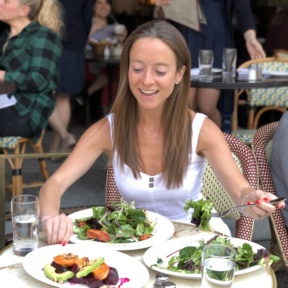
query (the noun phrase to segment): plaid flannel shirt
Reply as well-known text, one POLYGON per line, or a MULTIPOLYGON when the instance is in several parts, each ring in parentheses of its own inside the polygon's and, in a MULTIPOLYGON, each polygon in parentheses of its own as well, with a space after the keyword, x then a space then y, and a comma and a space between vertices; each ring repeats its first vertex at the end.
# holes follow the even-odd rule
POLYGON ((48 118, 53 112, 55 105, 54 91, 58 80, 58 64, 62 49, 60 36, 50 30, 46 27, 42 26, 35 22, 31 22, 28 26, 23 29, 21 33, 14 37, 8 40, 9 30, 6 30, 0 37, 0 69, 6 71, 5 80, 12 81, 16 84, 16 90, 13 94, 18 101, 14 106, 19 115, 25 115, 29 114, 30 123, 33 133, 33 139, 35 143, 38 139, 42 130, 46 128, 48 122, 48 118), (8 42, 4 54, 2 49, 3 45, 7 40, 8 42))

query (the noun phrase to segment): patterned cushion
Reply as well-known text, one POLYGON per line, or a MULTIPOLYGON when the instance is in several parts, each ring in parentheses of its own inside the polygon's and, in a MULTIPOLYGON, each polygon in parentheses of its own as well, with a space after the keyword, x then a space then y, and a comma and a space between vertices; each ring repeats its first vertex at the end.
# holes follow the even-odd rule
POLYGON ((0 137, 0 148, 13 149, 16 147, 17 142, 21 137, 12 136, 10 137, 0 137))
MULTIPOLYGON (((278 87, 276 88, 265 88, 251 89, 250 94, 250 100, 249 102, 251 107, 258 106, 273 106, 288 107, 288 87, 278 87)), ((265 62, 261 63, 264 70, 273 71, 288 71, 288 62, 280 62, 275 61, 271 62, 265 62)))
MULTIPOLYGON (((201 192, 204 196, 205 198, 210 199, 213 201, 213 205, 216 211, 221 212, 234 207, 235 206, 231 198, 223 188, 217 179, 208 162, 206 160, 206 164, 204 173, 202 181, 202 188, 201 192)), ((234 210, 228 214, 228 217, 235 220, 239 219, 240 215, 239 211, 238 210, 234 210)), ((242 173, 242 167, 240 162, 238 158, 235 154, 232 153, 234 159, 238 166, 242 173)))
POLYGON ((250 129, 239 129, 235 131, 232 131, 232 135, 235 136, 235 137, 248 145, 250 145, 252 142, 254 134, 256 130, 250 129))

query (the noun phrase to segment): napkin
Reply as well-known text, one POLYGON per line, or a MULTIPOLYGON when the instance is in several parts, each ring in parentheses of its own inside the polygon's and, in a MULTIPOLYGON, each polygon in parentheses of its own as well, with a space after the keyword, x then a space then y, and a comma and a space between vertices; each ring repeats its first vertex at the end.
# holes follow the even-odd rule
MULTIPOLYGON (((239 68, 237 71, 238 75, 238 79, 247 79, 248 77, 249 72, 249 68, 239 68)), ((264 78, 268 78, 270 76, 269 71, 270 70, 265 70, 265 68, 262 72, 262 74, 264 78)))

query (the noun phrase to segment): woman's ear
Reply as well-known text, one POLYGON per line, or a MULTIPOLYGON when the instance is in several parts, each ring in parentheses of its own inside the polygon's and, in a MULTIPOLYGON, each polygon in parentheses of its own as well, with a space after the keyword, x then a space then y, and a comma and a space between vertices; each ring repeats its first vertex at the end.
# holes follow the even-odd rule
POLYGON ((184 65, 183 65, 180 71, 177 72, 175 84, 176 82, 177 84, 181 81, 186 70, 186 66, 184 65))
POLYGON ((28 16, 30 12, 30 7, 27 5, 21 5, 20 10, 20 11, 19 15, 23 17, 28 17, 28 16))

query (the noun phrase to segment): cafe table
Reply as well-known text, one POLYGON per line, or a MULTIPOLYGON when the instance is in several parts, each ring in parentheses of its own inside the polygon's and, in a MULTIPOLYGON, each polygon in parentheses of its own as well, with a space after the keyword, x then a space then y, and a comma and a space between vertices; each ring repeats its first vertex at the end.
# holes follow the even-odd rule
POLYGON ((262 80, 249 80, 247 74, 247 77, 241 77, 237 74, 235 78, 227 77, 222 77, 222 73, 215 73, 212 78, 207 81, 200 79, 197 74, 191 76, 190 86, 194 88, 207 88, 223 90, 222 117, 222 131, 231 134, 231 121, 233 110, 234 95, 233 90, 238 89, 249 89, 281 87, 288 86, 288 77, 267 77, 263 76, 262 80))
MULTIPOLYGON (((53 286, 51 286, 35 279, 25 272, 22 266, 23 257, 13 255, 12 246, 11 244, 1 251, 0 262, 0 275, 1 283, 6 283, 7 287, 32 288, 48 288, 53 286)), ((245 274, 235 276, 233 288, 253 287, 270 288, 277 288, 277 281, 274 273, 271 268, 269 274, 263 266, 259 269, 245 274)), ((182 237, 195 235, 201 239, 201 237, 207 237, 207 233, 213 237, 217 235, 223 235, 217 231, 211 232, 203 231, 190 224, 175 222, 174 224, 175 230, 172 238, 182 237)), ((177 285, 177 288, 201 287, 201 279, 186 279, 169 276, 169 280, 173 282, 177 285)), ((145 265, 143 261, 143 255, 147 249, 139 249, 141 250, 123 251, 122 252, 138 260, 145 265)), ((159 273, 147 267, 150 276, 149 281, 143 288, 152 288, 154 283, 156 274, 159 273)), ((40 238, 39 247, 47 245, 45 232, 41 232, 39 238, 40 238)), ((141 288, 139 287, 132 287, 135 288, 141 288)))

